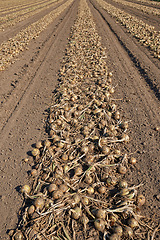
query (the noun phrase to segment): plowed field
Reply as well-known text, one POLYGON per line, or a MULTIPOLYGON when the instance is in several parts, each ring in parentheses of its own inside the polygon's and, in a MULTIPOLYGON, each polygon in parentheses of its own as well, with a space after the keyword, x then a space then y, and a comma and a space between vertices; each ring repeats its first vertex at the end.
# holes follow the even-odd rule
MULTIPOLYGON (((30 171, 34 163, 31 153, 34 145, 37 141, 47 139, 46 124, 48 117, 50 107, 54 98, 59 78, 59 72, 66 54, 65 50, 71 33, 71 28, 74 24, 77 18, 79 5, 82 0, 65 1, 56 1, 48 7, 43 9, 39 12, 17 23, 12 27, 7 28, 0 32, 0 66, 2 66, 0 73, 0 160, 0 239, 10 239, 7 233, 11 229, 16 229, 20 219, 19 215, 20 209, 25 201, 20 190, 24 184, 32 185, 33 179, 30 175, 30 171), (53 11, 58 15, 52 16, 52 20, 45 20, 44 29, 40 29, 38 33, 33 32, 29 37, 23 35, 21 39, 11 45, 6 45, 11 43, 15 36, 22 31, 27 33, 33 30, 28 27, 40 20, 53 11), (21 45, 27 38, 27 44, 20 49, 21 45), (11 61, 6 57, 11 56, 11 61), (23 161, 28 157, 28 162, 23 161)), ((101 39, 101 44, 105 50, 106 59, 104 56, 109 72, 112 72, 112 84, 114 91, 112 98, 118 109, 122 118, 128 122, 129 127, 127 133, 130 139, 124 148, 126 152, 131 152, 137 160, 137 164, 130 167, 124 177, 130 185, 136 186, 142 184, 137 190, 147 198, 141 213, 147 218, 151 218, 155 224, 147 240, 160 239, 160 235, 157 228, 160 215, 160 101, 160 31, 160 21, 157 15, 143 13, 139 10, 108 0, 104 1, 129 14, 149 25, 155 27, 155 31, 159 34, 159 41, 156 46, 156 55, 147 44, 143 44, 132 34, 128 30, 117 18, 112 16, 102 6, 98 0, 86 0, 93 17, 97 32, 101 39), (156 231, 153 236, 154 228, 156 231)), ((12 6, 11 2, 8 9, 9 13, 15 13, 21 9, 26 9, 32 6, 37 6, 41 3, 46 3, 46 1, 24 1, 21 3, 15 0, 12 6)), ((133 1, 141 5, 154 8, 160 11, 160 5, 154 5, 148 2, 133 1)), ((7 6, 2 6, 0 10, 1 17, 6 17, 7 6)), ((86 237, 86 239, 103 239, 101 234, 86 237)), ((72 239, 85 239, 84 235, 78 235, 72 239)), ((146 236, 140 239, 147 239, 146 236)), ((110 239, 105 236, 104 239, 110 239)), ((89 80, 92 81, 91 75, 89 80)), ((0 0, 0 4, 4 1, 0 0)), ((79 86, 84 83, 84 80, 79 86)))

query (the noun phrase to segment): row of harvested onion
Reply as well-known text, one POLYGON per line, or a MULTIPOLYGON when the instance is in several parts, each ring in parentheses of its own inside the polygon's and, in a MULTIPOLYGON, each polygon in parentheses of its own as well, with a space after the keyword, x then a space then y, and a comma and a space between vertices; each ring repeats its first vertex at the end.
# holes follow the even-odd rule
POLYGON ((137 2, 146 3, 151 5, 155 5, 160 6, 160 2, 153 0, 154 1, 146 0, 136 0, 137 2))
POLYGON ((47 26, 53 22, 56 18, 59 15, 74 1, 72 0, 68 0, 63 4, 61 5, 39 20, 28 26, 27 28, 23 29, 15 36, 7 41, 2 43, 0 46, 0 53, 1 51, 0 58, 0 71, 4 70, 6 69, 8 65, 12 64, 15 62, 16 58, 20 53, 26 49, 29 43, 32 39, 36 39, 43 30, 47 28, 47 26))
POLYGON ((160 9, 150 7, 146 6, 131 2, 122 0, 113 0, 113 1, 121 4, 127 6, 134 8, 148 14, 151 14, 159 16, 160 14, 160 9))
POLYGON ((25 201, 21 214, 22 217, 15 232, 10 230, 10 234, 14 240, 25 239, 31 240, 36 239, 60 240, 65 239, 107 239, 113 240, 128 239, 145 239, 147 232, 146 226, 140 213, 141 209, 145 202, 145 197, 137 192, 140 186, 130 186, 124 178, 131 165, 134 169, 137 160, 124 148, 129 140, 127 132, 128 128, 128 122, 122 120, 116 105, 111 97, 114 92, 114 88, 111 84, 112 80, 112 73, 108 71, 105 60, 106 55, 105 50, 101 45, 101 40, 98 34, 89 8, 85 0, 81 0, 79 5, 78 16, 72 29, 61 68, 59 74, 59 83, 56 89, 52 105, 50 108, 47 123, 47 129, 49 134, 49 138, 43 141, 37 141, 32 152, 34 159, 34 165, 30 173, 33 183, 31 188, 29 185, 22 186, 21 191, 24 195, 25 201))
MULTIPOLYGON (((37 5, 32 7, 29 7, 25 9, 19 10, 15 12, 9 14, 5 14, 5 16, 0 17, 0 31, 3 31, 10 27, 11 27, 22 21, 23 21, 28 18, 36 14, 41 12, 41 11, 45 10, 54 6, 57 1, 58 0, 50 0, 50 1, 40 4, 37 5)), ((62 0, 58 2, 60 3, 62 0)))

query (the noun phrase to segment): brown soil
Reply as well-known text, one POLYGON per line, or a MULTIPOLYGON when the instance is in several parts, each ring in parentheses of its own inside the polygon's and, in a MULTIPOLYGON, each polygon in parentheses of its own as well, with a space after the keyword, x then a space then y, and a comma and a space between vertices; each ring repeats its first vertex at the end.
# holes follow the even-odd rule
MULTIPOLYGON (((17 215, 23 200, 19 192, 19 186, 30 181, 27 173, 30 169, 30 165, 22 161, 27 155, 31 149, 31 145, 40 140, 44 139, 46 135, 44 127, 47 113, 47 109, 50 105, 58 76, 57 75, 70 31, 77 14, 77 8, 79 1, 77 0, 67 9, 35 40, 30 43, 28 51, 23 52, 18 61, 1 74, 0 90, 1 100, 0 130, 1 138, 0 146, 1 150, 0 155, 1 164, 0 171, 1 184, 0 197, 1 206, 0 211, 0 239, 9 239, 6 233, 8 229, 15 228, 18 221, 17 215)), ((155 127, 160 125, 160 91, 160 64, 145 47, 141 46, 133 37, 131 37, 121 25, 116 23, 104 10, 99 7, 95 0, 88 0, 89 6, 92 12, 99 34, 102 38, 102 43, 106 50, 107 58, 106 63, 108 67, 113 73, 113 82, 116 92, 114 96, 118 104, 125 119, 130 121, 130 136, 131 140, 128 147, 134 154, 138 161, 137 167, 129 170, 127 178, 130 183, 138 184, 143 182, 143 186, 139 190, 146 196, 147 202, 144 208, 144 215, 157 219, 160 213, 159 205, 160 197, 159 198, 160 191, 159 186, 160 182, 159 167, 159 151, 160 147, 159 140, 159 132, 155 131, 155 127)), ((28 162, 32 165, 32 159, 28 162)))

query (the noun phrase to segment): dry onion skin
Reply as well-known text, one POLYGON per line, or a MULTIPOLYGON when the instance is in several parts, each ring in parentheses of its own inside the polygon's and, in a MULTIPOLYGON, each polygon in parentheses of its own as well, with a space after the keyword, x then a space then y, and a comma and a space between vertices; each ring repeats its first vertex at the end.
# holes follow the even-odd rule
POLYGON ((60 235, 63 239, 82 239, 88 239, 91 231, 97 235, 90 237, 113 239, 145 239, 148 229, 145 224, 138 224, 145 219, 139 219, 141 208, 145 202, 144 196, 138 193, 138 186, 132 186, 124 179, 127 171, 132 165, 136 164, 135 159, 131 158, 125 147, 128 143, 129 137, 127 133, 128 127, 128 123, 122 119, 120 111, 112 99, 112 94, 115 94, 114 87, 111 85, 113 72, 108 71, 105 60, 106 55, 105 50, 101 44, 101 39, 98 34, 90 10, 85 0, 80 0, 77 19, 72 27, 69 40, 59 73, 59 83, 56 88, 52 105, 51 104, 47 122, 47 130, 50 138, 43 141, 37 141, 36 147, 32 152, 34 163, 31 173, 31 177, 33 181, 32 188, 25 184, 21 190, 25 198, 25 203, 21 212, 22 218, 12 237, 14 239, 25 236, 28 240, 34 237, 38 239, 59 239, 60 235))

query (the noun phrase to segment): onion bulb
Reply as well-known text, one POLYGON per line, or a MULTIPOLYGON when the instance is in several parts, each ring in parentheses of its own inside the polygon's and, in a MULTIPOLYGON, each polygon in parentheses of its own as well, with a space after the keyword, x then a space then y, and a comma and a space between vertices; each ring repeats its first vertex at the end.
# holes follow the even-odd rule
POLYGON ((21 189, 22 194, 23 193, 25 193, 29 194, 31 190, 30 186, 28 185, 23 185, 21 189))
POLYGON ((128 237, 132 238, 133 234, 133 231, 131 227, 125 226, 124 227, 124 236, 128 238, 128 237))
POLYGON ((37 156, 41 153, 40 152, 38 148, 34 148, 32 151, 32 156, 36 157, 37 156))
POLYGON ((129 218, 128 220, 128 224, 132 229, 138 226, 138 221, 134 218, 129 218))
POLYGON ((34 205, 36 208, 37 209, 42 209, 44 206, 44 199, 40 197, 36 199, 35 198, 34 205))
POLYGON ((136 201, 138 206, 140 207, 145 204, 145 196, 141 194, 137 196, 137 201, 136 201))
POLYGON ((123 230, 121 226, 119 225, 118 225, 114 227, 114 234, 115 232, 118 236, 122 236, 123 232, 123 230))
POLYGON ((17 240, 23 240, 24 238, 22 232, 19 232, 15 234, 14 239, 17 240))
POLYGON ((104 220, 100 219, 96 219, 94 223, 95 228, 99 231, 102 232, 103 232, 105 228, 105 224, 104 220))
POLYGON ((72 214, 72 218, 76 220, 80 218, 81 215, 82 217, 82 212, 81 208, 77 207, 73 208, 75 209, 71 209, 72 214))
POLYGON ((96 217, 99 218, 105 219, 106 215, 106 211, 102 209, 98 209, 96 212, 96 217))

